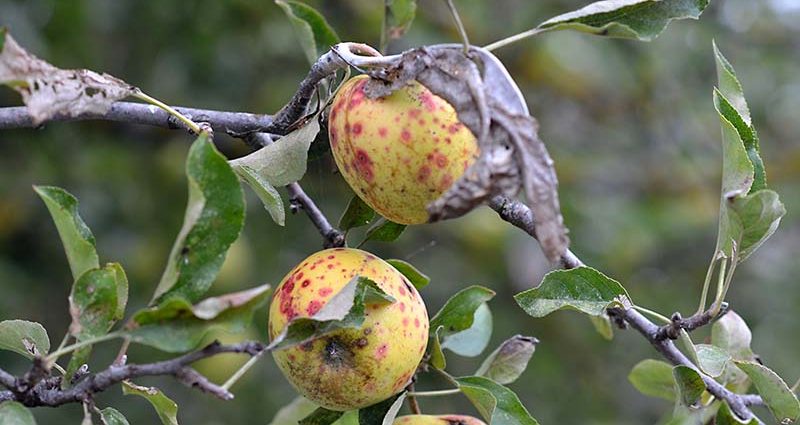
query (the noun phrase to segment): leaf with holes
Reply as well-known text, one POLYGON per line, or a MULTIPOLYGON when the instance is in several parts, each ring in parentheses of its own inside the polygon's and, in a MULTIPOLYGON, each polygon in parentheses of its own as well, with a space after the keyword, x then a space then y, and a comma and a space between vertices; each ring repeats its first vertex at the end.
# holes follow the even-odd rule
POLYGON ((210 331, 218 328, 230 333, 239 333, 244 331, 251 322, 254 311, 266 303, 270 288, 269 284, 221 296, 208 298, 194 305, 181 298, 172 298, 157 306, 136 312, 126 327, 125 334, 134 342, 154 347, 166 352, 185 352, 196 348, 210 331))
POLYGON ((190 149, 186 163, 186 172, 189 189, 188 201, 183 224, 170 253, 167 265, 153 297, 152 303, 164 302, 173 297, 183 298, 189 302, 195 302, 209 289, 224 261, 227 252, 231 245, 238 237, 244 222, 244 199, 242 190, 237 177, 224 157, 214 146, 206 133, 199 136, 190 149))
POLYGON ((66 70, 58 68, 40 59, 24 49, 5 31, 0 32, 0 38, 4 40, 0 45, 0 83, 8 86, 20 93, 34 124, 37 125, 55 116, 63 116, 74 117, 83 114, 102 114, 108 111, 114 102, 137 93, 138 89, 113 76, 84 69, 66 70))
POLYGON ((626 291, 620 283, 589 267, 580 267, 569 270, 559 270, 548 273, 540 286, 517 294, 514 298, 523 310, 533 317, 543 317, 557 310, 567 308, 576 310, 595 316, 603 314, 607 308, 613 305, 628 305, 631 301, 626 291))
POLYGON ((291 320, 281 332, 272 340, 267 350, 278 350, 306 342, 338 329, 351 328, 358 328, 364 323, 367 304, 387 304, 395 302, 395 299, 386 293, 373 281, 368 278, 360 276, 356 276, 328 301, 316 314, 308 318, 299 317, 291 320))
POLYGON ((45 328, 39 323, 22 320, 8 320, 0 322, 0 350, 7 350, 15 352, 29 358, 46 355, 49 351, 50 347, 50 342, 45 328))
POLYGON ((339 43, 339 38, 323 16, 318 11, 311 7, 302 3, 295 1, 276 0, 276 4, 282 8, 290 21, 300 42, 302 48, 310 64, 314 64, 319 56, 335 44, 339 43))
POLYGON ((536 28, 541 31, 566 30, 573 30, 601 36, 635 39, 645 41, 650 41, 657 37, 666 27, 670 21, 677 19, 698 19, 708 4, 710 0, 607 0, 592 3, 578 10, 560 15, 545 21, 536 28))

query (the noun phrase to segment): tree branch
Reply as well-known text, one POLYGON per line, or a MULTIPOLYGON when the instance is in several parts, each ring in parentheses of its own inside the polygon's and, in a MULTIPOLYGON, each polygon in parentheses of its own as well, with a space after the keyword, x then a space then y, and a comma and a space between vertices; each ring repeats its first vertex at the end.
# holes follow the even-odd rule
POLYGON ((61 388, 61 377, 49 377, 40 380, 33 386, 17 393, 15 389, 24 378, 16 378, 6 372, 0 370, 0 379, 3 385, 9 387, 11 391, 0 392, 0 400, 15 400, 29 407, 45 406, 54 407, 73 402, 82 402, 120 382, 144 376, 159 376, 166 375, 175 377, 178 381, 188 386, 213 395, 224 400, 233 399, 233 394, 210 381, 189 366, 196 361, 223 353, 239 353, 256 356, 266 348, 265 344, 250 341, 232 345, 225 345, 215 342, 201 349, 169 360, 146 364, 131 364, 125 365, 113 364, 103 371, 89 375, 66 390, 61 388))
MULTIPOLYGON (((711 312, 707 311, 686 319, 673 315, 673 323, 660 327, 632 308, 626 309, 615 308, 609 310, 609 315, 618 323, 622 325, 629 325, 640 333, 666 359, 674 365, 684 365, 690 367, 698 372, 702 378, 708 391, 716 397, 727 402, 736 415, 743 419, 748 419, 754 416, 748 406, 765 404, 760 396, 753 394, 737 394, 730 391, 711 377, 704 373, 675 346, 672 340, 668 335, 681 329, 690 331, 707 324, 721 315, 712 316, 711 312)), ((530 235, 535 238, 535 219, 530 208, 518 201, 499 196, 494 198, 489 202, 489 206, 496 211, 502 219, 523 230, 530 235)), ((561 268, 570 269, 585 265, 575 254, 568 250, 560 258, 561 268)))

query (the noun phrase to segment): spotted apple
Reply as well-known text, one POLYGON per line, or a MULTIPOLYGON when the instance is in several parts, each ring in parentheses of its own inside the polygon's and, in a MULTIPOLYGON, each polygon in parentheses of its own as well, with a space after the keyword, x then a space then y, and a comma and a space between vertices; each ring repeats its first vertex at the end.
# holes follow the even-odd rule
POLYGON ((462 415, 407 415, 398 417, 394 420, 393 425, 487 425, 482 421, 474 417, 462 415))
POLYGON ((276 289, 270 306, 268 332, 272 341, 292 319, 313 316, 337 293, 356 276, 369 278, 394 299, 393 303, 366 305, 364 324, 358 329, 341 329, 306 343, 273 352, 273 356, 280 370, 299 393, 319 405, 332 410, 344 411, 362 408, 386 399, 402 390, 412 378, 426 349, 429 324, 426 308, 418 292, 406 277, 385 261, 365 251, 349 248, 335 248, 318 252, 307 258, 289 272, 276 289))
POLYGON ((328 124, 330 144, 334 159, 345 180, 363 201, 388 220, 403 224, 419 224, 429 221, 426 206, 447 190, 478 157, 479 151, 476 139, 469 129, 458 120, 456 112, 450 104, 415 81, 383 98, 370 99, 365 95, 364 88, 369 76, 363 75, 352 78, 341 87, 332 103, 328 124))

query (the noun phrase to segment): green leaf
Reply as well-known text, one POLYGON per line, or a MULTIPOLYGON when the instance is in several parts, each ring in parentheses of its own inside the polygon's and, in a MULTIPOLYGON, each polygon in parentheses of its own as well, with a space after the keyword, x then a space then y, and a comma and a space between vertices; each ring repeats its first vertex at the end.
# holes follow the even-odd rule
POLYGON ((230 333, 239 333, 244 331, 250 323, 255 310, 266 303, 270 287, 268 284, 247 290, 206 299, 194 305, 180 298, 172 298, 157 306, 137 312, 127 326, 126 334, 132 341, 154 347, 166 352, 183 352, 195 349, 212 329, 221 328, 230 333))
POLYGON ((309 341, 339 329, 350 328, 358 328, 364 323, 367 304, 387 304, 395 302, 394 298, 384 292, 374 281, 362 276, 356 276, 337 293, 315 314, 309 318, 298 317, 290 321, 282 331, 273 340, 268 347, 268 350, 282 349, 309 341))
POLYGON ((735 360, 743 360, 748 361, 754 359, 754 354, 750 346, 752 338, 752 334, 746 322, 734 311, 729 311, 712 325, 711 344, 724 350, 735 360))
POLYGON ((368 407, 360 409, 358 415, 359 425, 392 425, 396 416, 404 401, 406 396, 406 391, 401 393, 368 407))
POLYGON ((766 173, 763 161, 760 155, 759 140, 752 122, 742 87, 731 65, 714 44, 714 48, 719 84, 719 88, 714 90, 714 104, 719 116, 722 129, 723 155, 722 197, 720 209, 720 221, 717 249, 730 258, 736 250, 739 262, 746 259, 774 233, 786 211, 777 194, 767 188, 766 173))
POLYGON ((671 401, 676 400, 675 387, 675 382, 672 372, 673 366, 663 361, 647 359, 636 364, 627 377, 631 383, 637 390, 646 395, 665 399, 671 401))
POLYGON ((279 193, 268 181, 261 176, 251 167, 244 165, 243 166, 235 167, 234 170, 243 181, 248 184, 261 201, 265 209, 270 215, 274 222, 281 226, 285 226, 285 210, 283 202, 279 193))
POLYGON ((513 382, 523 373, 535 350, 538 341, 536 338, 519 335, 515 335, 505 341, 486 358, 474 375, 483 376, 503 385, 509 384, 513 382))
POLYGON ((260 149, 246 156, 230 161, 230 165, 235 169, 244 166, 250 167, 259 176, 275 187, 284 186, 300 180, 306 172, 309 147, 316 137, 320 128, 317 114, 307 121, 307 123, 271 144, 260 149))
POLYGON ((447 335, 459 332, 468 329, 473 325, 475 312, 482 304, 494 298, 495 292, 490 289, 480 286, 475 285, 464 289, 452 296, 430 321, 430 329, 435 330, 440 326, 444 326, 443 335, 447 335))
POLYGON ((415 16, 417 5, 415 0, 385 0, 385 7, 384 18, 381 42, 381 50, 383 51, 390 40, 396 39, 402 37, 410 28, 415 16))
POLYGON ((22 320, 8 320, 0 322, 0 350, 7 350, 15 352, 29 358, 46 355, 49 351, 50 347, 50 342, 45 328, 39 323, 22 320))
POLYGON ((347 231, 353 228, 364 226, 370 223, 375 216, 375 212, 358 196, 354 195, 349 202, 345 211, 339 221, 339 228, 343 231, 347 231))
POLYGON ((312 412, 297 422, 300 425, 326 425, 334 423, 342 416, 344 412, 336 411, 332 411, 322 407, 318 407, 312 412))
POLYGON ((554 311, 565 308, 571 308, 592 315, 601 315, 611 304, 621 304, 625 305, 629 303, 629 297, 625 289, 616 281, 592 268, 586 266, 568 270, 559 270, 548 273, 540 286, 517 294, 514 298, 526 313, 534 317, 543 317, 554 311))
POLYGON ((269 425, 296 425, 302 420, 307 417, 319 407, 314 403, 302 396, 298 396, 288 404, 280 408, 273 418, 269 425))
POLYGON ((412 285, 418 290, 419 290, 426 286, 430 283, 430 278, 426 275, 420 272, 419 270, 409 263, 405 261, 397 259, 388 259, 386 261, 407 278, 412 285))
POLYGON ((709 0, 608 0, 594 2, 578 10, 560 15, 545 21, 536 28, 542 31, 561 30, 574 30, 595 35, 651 41, 659 35, 673 19, 698 19, 708 4, 709 0))
POLYGON ((456 378, 464 394, 472 403, 487 422, 493 425, 534 425, 539 424, 523 406, 515 393, 509 389, 487 378, 478 376, 456 378))
POLYGON ((759 140, 751 119, 749 109, 744 96, 743 89, 730 62, 723 56, 714 41, 713 46, 716 62, 719 88, 715 90, 714 104, 719 114, 734 126, 745 148, 748 157, 753 166, 754 172, 754 179, 748 191, 753 192, 767 188, 765 167, 760 156, 759 140))
POLYGON ((78 279, 87 270, 100 267, 95 245, 95 239, 90 230, 78 213, 78 202, 75 197, 63 189, 50 186, 34 186, 34 189, 44 202, 48 209, 59 233, 70 267, 74 280, 78 279))
POLYGON ((800 402, 784 381, 774 372, 765 366, 755 362, 745 361, 735 361, 736 365, 747 374, 758 392, 777 421, 782 424, 787 424, 792 423, 800 419, 800 402))
POLYGON ((156 411, 163 425, 178 425, 177 414, 178 407, 176 403, 169 398, 160 390, 154 387, 147 387, 136 385, 129 381, 122 381, 122 389, 124 395, 138 395, 148 400, 156 411))
POLYGON ((244 220, 244 199, 242 189, 235 174, 223 155, 219 153, 205 132, 193 144, 189 151, 186 167, 189 190, 188 201, 183 225, 172 248, 166 268, 153 297, 153 302, 163 302, 172 297, 179 297, 192 302, 197 301, 210 287, 224 261, 226 253, 230 246, 237 238, 243 226, 244 220))
POLYGON ((283 9, 293 26, 297 36, 310 64, 314 64, 320 55, 326 51, 335 44, 339 43, 339 38, 322 15, 312 7, 296 1, 292 1, 276 0, 276 4, 283 9))
POLYGON ((723 401, 718 411, 715 422, 715 425, 757 425, 760 423, 758 419, 754 417, 747 421, 741 421, 731 410, 727 402, 723 401))
POLYGON ((0 29, 0 52, 2 52, 5 43, 5 39, 8 32, 7 28, 3 27, 1 28, 0 29))
MULTIPOLYGON (((444 327, 439 325, 431 334, 430 341, 428 345, 430 354, 429 362, 435 369, 444 370, 446 367, 446 359, 440 341, 440 334, 444 327)), ((431 329, 435 329, 432 326, 431 329)))
POLYGON ((678 365, 673 368, 672 372, 677 388, 677 392, 680 396, 680 400, 687 406, 692 406, 696 405, 707 388, 700 375, 696 370, 684 365, 678 365))
POLYGON ((446 348, 455 353, 461 356, 472 357, 478 356, 485 349, 489 342, 493 330, 492 321, 492 314, 487 304, 483 303, 474 312, 472 325, 468 328, 462 331, 444 336, 441 343, 441 348, 446 348))
POLYGON ((108 407, 100 411, 101 421, 103 425, 129 425, 129 423, 122 413, 112 407, 108 407))
POLYGON ((609 341, 613 340, 614 334, 613 326, 607 312, 604 311, 601 315, 593 316, 588 316, 591 322, 595 329, 605 340, 609 341))
POLYGON ((726 351, 719 347, 707 344, 696 344, 695 348, 700 369, 711 377, 717 377, 721 376, 731 359, 731 355, 726 351))
POLYGON ((395 223, 386 219, 382 219, 375 223, 367 232, 364 240, 362 244, 368 241, 372 241, 391 242, 397 239, 403 232, 407 226, 402 224, 395 223))
POLYGON ((14 401, 8 401, 0 403, 0 424, 7 425, 37 425, 33 415, 25 406, 18 402, 14 401))
POLYGON ((70 327, 70 332, 79 341, 95 338, 106 334, 118 320, 123 317, 128 295, 128 284, 126 276, 120 264, 116 263, 109 263, 102 268, 92 269, 81 275, 75 283, 69 296, 72 321, 70 327))

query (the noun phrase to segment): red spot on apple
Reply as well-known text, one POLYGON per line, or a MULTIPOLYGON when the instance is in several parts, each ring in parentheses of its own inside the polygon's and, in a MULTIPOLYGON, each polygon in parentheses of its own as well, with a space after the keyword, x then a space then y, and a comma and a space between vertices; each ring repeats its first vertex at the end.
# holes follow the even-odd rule
POLYGON ((404 317, 402 321, 403 326, 406 327, 409 325, 409 319, 408 317, 404 317))
POLYGON ((378 131, 380 137, 384 138, 387 136, 388 132, 387 128, 383 127, 380 127, 378 131))
POLYGON ((403 286, 399 286, 399 288, 398 288, 401 295, 406 295, 406 290, 403 286))
POLYGON ((401 132, 401 137, 402 141, 407 143, 411 141, 411 133, 407 130, 409 129, 403 129, 401 132))
POLYGON ((304 287, 304 288, 309 286, 310 285, 310 281, 311 280, 307 279, 302 282, 301 286, 304 287))
POLYGON ((313 316, 315 314, 321 309, 322 305, 322 303, 318 300, 311 300, 313 301, 309 302, 307 309, 306 307, 306 312, 307 312, 309 316, 313 316))
POLYGON ((376 349, 375 356, 378 360, 385 358, 387 354, 388 350, 388 346, 385 342, 376 349))
POLYGON ((428 179, 431 173, 431 169, 429 166, 425 165, 419 168, 417 175, 417 179, 419 182, 423 182, 428 179))
POLYGON ((363 127, 361 123, 359 122, 360 123, 355 123, 352 128, 352 133, 357 136, 361 134, 363 130, 363 127))
POLYGON ((402 302, 399 304, 399 308, 401 312, 405 312, 405 309, 406 307, 404 302, 402 302))
POLYGON ((318 290, 318 294, 323 297, 325 297, 329 295, 333 292, 333 289, 329 287, 325 287, 318 290))
POLYGON ((420 116, 421 112, 421 110, 415 108, 410 110, 409 110, 408 114, 411 119, 416 119, 420 116))
POLYGON ((420 326, 420 322, 418 318, 415 318, 414 323, 415 323, 415 327, 419 328, 420 326))
POLYGON ((422 93, 421 100, 422 103, 429 112, 434 112, 437 106, 432 93, 431 93, 427 91, 422 93))

